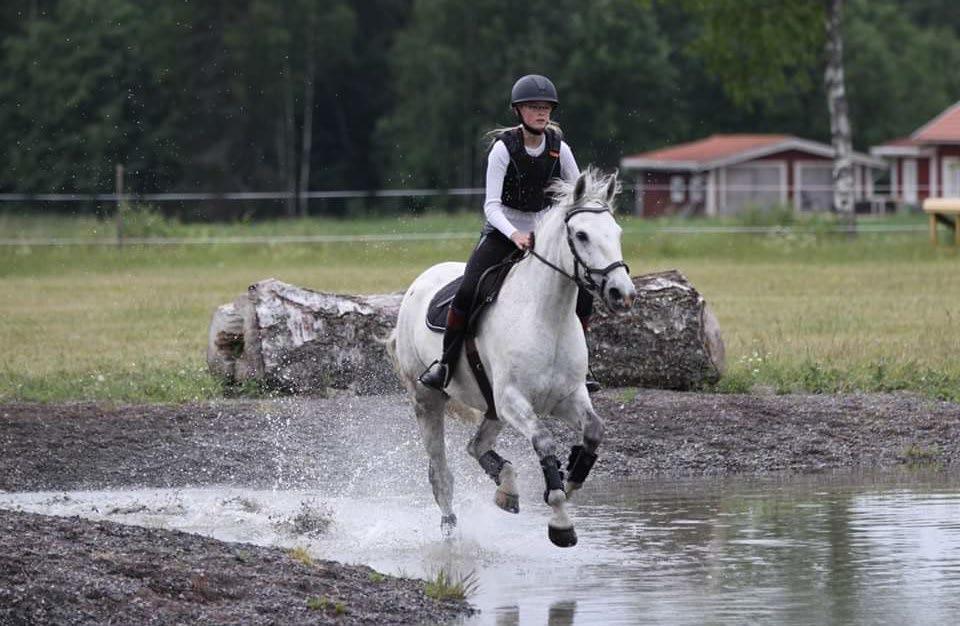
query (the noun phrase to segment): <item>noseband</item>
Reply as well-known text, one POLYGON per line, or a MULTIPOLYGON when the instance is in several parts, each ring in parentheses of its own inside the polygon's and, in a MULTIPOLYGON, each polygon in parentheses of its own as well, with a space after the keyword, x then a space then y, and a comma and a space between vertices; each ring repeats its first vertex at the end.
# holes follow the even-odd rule
POLYGON ((574 282, 580 287, 589 291, 596 293, 602 297, 610 273, 620 267, 625 268, 629 276, 629 266, 622 260, 614 262, 604 268, 592 268, 584 262, 577 250, 569 229, 569 220, 575 215, 582 213, 597 213, 612 212, 608 205, 600 208, 588 208, 582 207, 569 211, 564 218, 564 222, 567 233, 567 242, 574 259, 574 270, 572 275, 567 273, 563 269, 552 263, 536 252, 533 246, 529 250, 530 254, 548 266, 574 282), (580 266, 584 271, 585 276, 581 277, 580 266), (599 284, 594 276, 600 276, 599 284))

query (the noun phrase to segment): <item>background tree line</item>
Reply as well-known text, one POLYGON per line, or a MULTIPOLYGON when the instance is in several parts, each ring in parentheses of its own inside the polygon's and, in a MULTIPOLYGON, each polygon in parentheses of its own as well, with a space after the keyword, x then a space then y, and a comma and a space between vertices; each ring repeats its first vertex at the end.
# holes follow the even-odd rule
MULTIPOLYGON (((514 121, 507 105, 510 86, 522 73, 537 72, 553 77, 562 98, 558 117, 580 161, 613 167, 623 155, 720 132, 782 132, 830 142, 820 54, 801 44, 823 38, 804 24, 790 31, 796 0, 765 0, 769 25, 720 41, 725 54, 719 59, 704 3, 630 0, 531 0, 520 5, 504 0, 264 0, 157 2, 142 0, 27 0, 0 4, 0 192, 106 192, 112 190, 115 162, 127 165, 127 187, 135 191, 255 191, 482 186, 485 131, 514 121), (736 67, 747 85, 754 70, 748 48, 759 41, 766 54, 785 57, 777 81, 745 95, 721 68, 736 67)), ((909 132, 960 97, 960 2, 950 0, 847 0, 844 18, 846 81, 855 148, 860 149, 909 132)), ((292 201, 265 209, 293 215, 309 209, 292 201)))

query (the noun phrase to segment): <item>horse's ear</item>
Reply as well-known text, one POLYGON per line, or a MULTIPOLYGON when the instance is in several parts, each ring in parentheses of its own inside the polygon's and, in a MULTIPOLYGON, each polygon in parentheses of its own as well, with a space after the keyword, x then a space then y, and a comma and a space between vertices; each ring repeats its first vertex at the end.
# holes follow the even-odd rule
POLYGON ((607 204, 611 204, 614 198, 617 193, 618 181, 619 170, 617 169, 610 178, 607 187, 605 195, 605 199, 607 204))
POLYGON ((578 178, 575 184, 573 195, 573 200, 574 204, 579 203, 583 197, 586 187, 586 173, 581 173, 578 178))

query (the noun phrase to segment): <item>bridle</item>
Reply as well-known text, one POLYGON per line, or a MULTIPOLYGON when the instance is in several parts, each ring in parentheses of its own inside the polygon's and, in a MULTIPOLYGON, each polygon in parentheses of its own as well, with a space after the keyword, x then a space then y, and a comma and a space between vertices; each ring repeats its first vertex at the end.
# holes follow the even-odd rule
POLYGON ((622 260, 616 261, 603 268, 592 268, 584 262, 577 250, 570 232, 569 221, 573 216, 582 213, 594 213, 613 212, 608 205, 595 208, 580 207, 569 211, 564 218, 568 246, 574 258, 574 266, 573 275, 569 274, 561 268, 546 259, 534 250, 535 242, 527 252, 535 258, 574 282, 580 287, 602 296, 605 289, 609 274, 618 268, 623 267, 629 275, 629 266, 622 260), (585 276, 581 277, 580 266, 584 271, 585 276), (594 276, 600 276, 600 282, 598 283, 594 276))

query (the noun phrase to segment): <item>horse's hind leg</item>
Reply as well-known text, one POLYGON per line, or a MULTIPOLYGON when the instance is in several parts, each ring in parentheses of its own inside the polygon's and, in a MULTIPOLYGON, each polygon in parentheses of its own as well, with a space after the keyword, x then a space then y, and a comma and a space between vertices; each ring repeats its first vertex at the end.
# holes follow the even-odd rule
POLYGON ((476 459, 484 470, 496 483, 495 502, 499 508, 512 513, 519 513, 519 495, 516 480, 516 473, 512 464, 497 453, 493 448, 503 425, 499 418, 485 416, 475 435, 468 444, 467 449, 469 454, 476 459))
POLYGON ((431 392, 416 395, 414 405, 423 443, 429 458, 428 474, 435 499, 442 513, 441 529, 444 536, 449 536, 456 525, 457 520, 452 508, 453 488, 453 476, 448 466, 445 449, 444 428, 444 406, 447 399, 439 393, 431 392))

